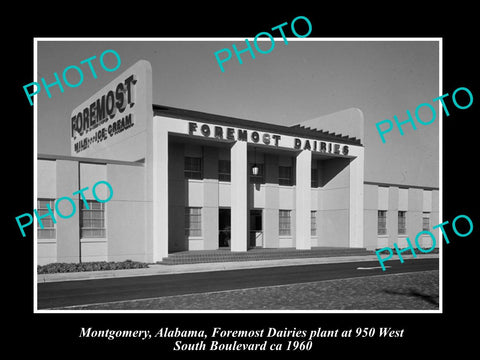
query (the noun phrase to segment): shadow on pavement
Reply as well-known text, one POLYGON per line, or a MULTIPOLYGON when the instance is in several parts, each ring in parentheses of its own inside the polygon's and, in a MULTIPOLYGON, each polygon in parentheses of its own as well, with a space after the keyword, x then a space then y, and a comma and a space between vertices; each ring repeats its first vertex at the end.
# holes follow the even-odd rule
POLYGON ((410 289, 407 291, 401 292, 403 291, 384 290, 385 293, 392 295, 398 295, 409 296, 419 298, 434 305, 438 307, 439 305, 438 299, 438 295, 430 295, 421 293, 414 289, 410 289))

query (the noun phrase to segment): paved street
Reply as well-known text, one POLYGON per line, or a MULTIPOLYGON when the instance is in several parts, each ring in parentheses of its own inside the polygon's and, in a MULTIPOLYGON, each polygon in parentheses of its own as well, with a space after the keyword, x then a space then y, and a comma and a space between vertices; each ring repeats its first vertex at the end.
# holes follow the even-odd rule
POLYGON ((439 310, 439 272, 435 270, 426 271, 377 276, 371 276, 304 283, 202 293, 159 297, 147 299, 131 300, 76 306, 63 308, 69 310, 220 310, 353 310, 439 310))
MULTIPOLYGON (((234 270, 166 275, 160 275, 136 277, 43 283, 38 283, 38 309, 55 308, 68 306, 166 297, 256 288, 310 283, 339 279, 364 278, 373 275, 389 275, 434 270, 438 270, 438 259, 419 259, 407 260, 402 264, 398 261, 390 261, 385 265, 390 266, 385 272, 381 270, 377 261, 292 266, 269 268, 234 270)), ((188 311, 188 304, 184 304, 185 308, 188 311)), ((350 280, 355 284, 355 279, 350 280)), ((398 291, 394 289, 390 292, 398 291)))

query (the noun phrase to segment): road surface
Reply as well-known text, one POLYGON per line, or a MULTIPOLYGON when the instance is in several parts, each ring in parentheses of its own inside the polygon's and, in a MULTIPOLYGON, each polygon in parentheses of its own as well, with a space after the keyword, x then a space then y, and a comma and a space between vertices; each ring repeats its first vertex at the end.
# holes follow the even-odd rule
POLYGON ((431 270, 437 270, 439 266, 438 258, 404 260, 403 264, 398 260, 393 260, 386 263, 387 268, 384 272, 380 267, 378 261, 374 261, 304 265, 277 267, 190 273, 166 275, 156 275, 133 277, 42 283, 38 283, 38 309, 45 309, 68 306, 100 303, 116 301, 140 299, 177 295, 201 293, 228 290, 303 283, 326 280, 349 278, 377 275, 384 275, 431 270))

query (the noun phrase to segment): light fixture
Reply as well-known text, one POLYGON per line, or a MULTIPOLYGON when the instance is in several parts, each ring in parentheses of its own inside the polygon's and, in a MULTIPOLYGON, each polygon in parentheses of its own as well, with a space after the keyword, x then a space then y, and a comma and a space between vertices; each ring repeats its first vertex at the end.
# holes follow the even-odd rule
POLYGON ((257 164, 256 163, 256 147, 254 147, 254 163, 251 170, 252 170, 252 175, 257 176, 259 172, 259 168, 257 164))

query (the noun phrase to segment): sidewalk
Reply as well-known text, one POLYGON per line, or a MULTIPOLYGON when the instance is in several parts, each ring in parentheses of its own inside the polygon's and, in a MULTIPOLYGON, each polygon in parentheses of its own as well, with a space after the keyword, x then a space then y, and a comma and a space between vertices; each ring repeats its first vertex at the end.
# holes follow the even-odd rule
MULTIPOLYGON (((350 262, 377 261, 376 267, 381 267, 376 255, 368 255, 366 256, 350 256, 288 259, 232 262, 202 263, 195 264, 175 265, 149 264, 149 268, 138 269, 116 270, 47 274, 38 274, 37 279, 38 283, 67 281, 114 278, 123 277, 178 274, 200 272, 234 270, 285 266, 306 265, 350 262)), ((439 258, 439 254, 418 254, 416 259, 435 258, 439 258)), ((412 255, 404 255, 403 259, 414 259, 412 255)), ((398 256, 395 254, 391 260, 398 260, 398 256)), ((389 266, 387 261, 384 266, 389 266)))

